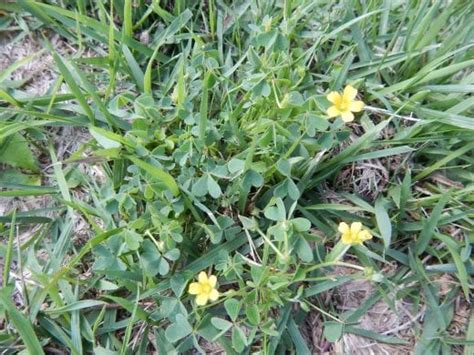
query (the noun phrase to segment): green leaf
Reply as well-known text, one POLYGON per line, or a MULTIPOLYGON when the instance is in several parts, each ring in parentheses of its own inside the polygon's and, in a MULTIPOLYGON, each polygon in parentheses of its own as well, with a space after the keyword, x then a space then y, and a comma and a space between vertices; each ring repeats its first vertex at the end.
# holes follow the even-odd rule
POLYGON ((259 307, 255 304, 247 304, 245 308, 245 313, 250 323, 254 325, 258 325, 260 322, 260 312, 259 307))
POLYGON ((245 163, 243 160, 235 158, 232 158, 228 163, 228 169, 231 174, 234 174, 243 172, 245 164, 245 163))
POLYGON ((276 206, 267 206, 264 211, 264 213, 265 217, 273 221, 284 221, 286 218, 286 214, 285 207, 281 198, 279 198, 275 200, 276 204, 276 206))
POLYGON ((286 159, 279 159, 276 165, 277 169, 282 175, 286 176, 290 176, 291 170, 291 166, 288 160, 286 159))
POLYGON ((235 325, 232 329, 232 345, 235 350, 239 353, 241 353, 245 350, 247 340, 245 334, 241 328, 235 325))
POLYGON ((316 132, 323 132, 327 130, 329 126, 329 123, 326 117, 323 117, 311 113, 300 116, 302 120, 306 115, 305 124, 305 125, 308 135, 313 138, 316 134, 316 132))
POLYGON ((179 249, 178 248, 174 248, 168 251, 164 254, 164 257, 171 261, 175 261, 179 259, 180 255, 181 254, 179 249))
POLYGON ((147 275, 154 276, 159 273, 162 275, 166 275, 169 271, 169 265, 168 263, 159 252, 153 243, 149 240, 144 240, 143 247, 144 251, 141 253, 140 257, 142 261, 143 265, 143 270, 147 275))
POLYGON ((296 249, 298 257, 304 262, 305 262, 309 263, 313 261, 313 251, 310 245, 306 240, 304 237, 300 237, 297 243, 297 249, 296 249))
POLYGON ((34 156, 28 145, 27 141, 21 134, 17 133, 4 139, 0 144, 0 163, 4 163, 16 167, 28 169, 35 172, 39 171, 37 161, 34 156))
POLYGON ((257 172, 253 170, 248 170, 245 174, 242 183, 243 187, 247 190, 251 190, 250 189, 252 186, 257 187, 263 186, 264 180, 262 176, 262 175, 257 172))
POLYGON ((218 183, 214 180, 212 176, 208 175, 207 184, 207 188, 209 193, 212 197, 216 199, 220 197, 222 195, 222 191, 218 183))
POLYGON ((298 187, 294 182, 292 179, 289 178, 285 181, 287 181, 287 187, 288 195, 291 199, 295 201, 299 199, 300 195, 301 195, 298 187))
POLYGON ((181 296, 186 288, 187 282, 185 278, 180 274, 176 274, 171 278, 170 283, 171 287, 176 297, 181 297, 181 296))
POLYGON ((173 343, 187 336, 192 333, 192 328, 186 317, 182 314, 177 314, 174 322, 166 329, 165 334, 167 340, 173 343))
POLYGON ((227 312, 227 313, 233 322, 235 322, 239 314, 241 307, 241 303, 237 300, 233 298, 229 299, 224 302, 224 306, 227 312))
POLYGON ((291 222, 296 231, 300 232, 304 232, 308 231, 311 227, 311 223, 308 219, 300 217, 296 218, 291 219, 291 222))
POLYGON ((290 106, 294 106, 298 107, 303 106, 304 102, 304 98, 303 97, 299 92, 293 91, 289 93, 288 98, 288 104, 292 105, 290 106))
POLYGON ((212 317, 211 322, 217 329, 224 331, 224 332, 228 330, 232 327, 232 323, 228 321, 221 318, 216 317, 212 317))
POLYGON ((323 336, 330 342, 335 342, 339 340, 343 334, 344 324, 334 321, 325 321, 324 324, 323 336))
POLYGON ((200 197, 205 196, 208 192, 208 174, 205 174, 199 178, 193 185, 191 191, 195 196, 200 197))
POLYGON ((137 250, 140 246, 143 239, 141 235, 132 230, 126 230, 121 233, 124 239, 126 244, 130 250, 137 250))

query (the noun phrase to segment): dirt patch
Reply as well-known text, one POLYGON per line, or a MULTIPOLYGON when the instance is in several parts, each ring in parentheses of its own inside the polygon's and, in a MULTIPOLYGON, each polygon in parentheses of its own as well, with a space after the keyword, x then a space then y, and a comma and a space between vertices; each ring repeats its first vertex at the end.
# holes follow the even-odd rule
MULTIPOLYGON (((19 36, 15 38, 5 37, 0 40, 0 71, 4 71, 16 62, 30 58, 24 64, 12 72, 8 80, 7 86, 13 89, 21 89, 30 96, 41 95, 45 95, 52 86, 57 78, 57 73, 53 70, 54 60, 52 56, 45 50, 39 39, 32 35, 19 36)), ((52 36, 51 40, 53 47, 62 53, 70 52, 71 48, 57 36, 52 36)))

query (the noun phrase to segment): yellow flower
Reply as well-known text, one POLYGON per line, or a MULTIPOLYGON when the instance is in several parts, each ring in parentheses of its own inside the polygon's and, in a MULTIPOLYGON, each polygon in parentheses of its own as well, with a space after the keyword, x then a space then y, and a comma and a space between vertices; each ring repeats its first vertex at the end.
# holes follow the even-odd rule
POLYGON ((338 229, 342 236, 341 238, 343 243, 349 245, 353 245, 362 244, 364 241, 372 239, 372 236, 368 230, 362 230, 362 223, 357 222, 352 223, 350 227, 346 222, 340 222, 338 229))
POLYGON ((173 103, 173 104, 177 104, 179 98, 178 85, 176 85, 173 90, 171 95, 171 99, 173 103))
POLYGON ((198 278, 198 282, 194 282, 190 284, 188 291, 190 295, 196 295, 196 304, 200 306, 207 304, 208 300, 215 301, 219 298, 219 293, 216 287, 217 280, 216 276, 212 275, 208 276, 204 271, 199 274, 198 278))
POLYGON ((266 17, 266 19, 264 19, 264 30, 265 32, 269 32, 271 30, 272 22, 272 17, 266 17))
POLYGON ((357 90, 350 85, 347 85, 344 89, 342 96, 339 92, 334 91, 330 92, 326 97, 333 105, 327 109, 327 113, 330 118, 334 117, 341 116, 344 122, 351 122, 354 118, 354 114, 351 112, 359 112, 363 110, 365 105, 362 101, 355 100, 357 94, 357 90))

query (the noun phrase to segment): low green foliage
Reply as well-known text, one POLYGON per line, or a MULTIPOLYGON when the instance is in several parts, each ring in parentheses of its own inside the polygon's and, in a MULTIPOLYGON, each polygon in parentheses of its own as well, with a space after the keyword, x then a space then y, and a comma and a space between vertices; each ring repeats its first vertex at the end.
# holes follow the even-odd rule
MULTIPOLYGON (((310 0, 262 1, 67 1, 22 1, 0 4, 2 30, 10 29, 12 44, 43 31, 45 37, 39 39, 52 57, 57 78, 46 94, 30 98, 21 83, 10 82, 9 75, 35 56, 16 62, 0 74, 0 162, 9 168, 0 174, 1 197, 48 197, 48 208, 9 212, 0 218, 0 255, 16 265, 15 277, 3 277, 0 307, 4 327, 0 332, 0 347, 10 354, 23 350, 37 354, 41 346, 74 354, 86 353, 107 354, 205 352, 209 343, 215 343, 227 353, 311 353, 315 349, 301 330, 309 311, 320 314, 323 338, 332 344, 348 333, 400 347, 411 343, 405 338, 360 327, 359 320, 380 299, 396 310, 395 302, 404 299, 413 315, 424 311, 423 323, 412 323, 415 354, 449 352, 452 346, 472 347, 472 322, 462 339, 449 334, 456 299, 471 300, 474 268, 471 251, 474 240, 473 171, 473 20, 474 3, 462 0, 440 1, 319 2, 310 0), (328 119, 329 91, 342 92, 349 84, 358 90, 358 98, 367 104, 350 125, 340 117, 328 119), (356 279, 372 283, 374 291, 357 309, 343 311, 324 294, 356 279), (57 156, 61 138, 58 127, 88 131, 90 137, 67 155, 57 156), (362 222, 365 243, 343 244, 338 223, 362 222), (217 278, 217 285, 210 281, 191 295, 188 289, 202 271, 217 278), (54 32, 75 48, 69 54, 50 44, 54 32), (86 224, 91 237, 81 242, 76 229, 78 215, 86 224), (16 280, 24 303, 16 306, 10 300, 16 280), (441 292, 440 273, 449 275, 449 292, 441 292), (208 294, 215 287, 220 297, 198 301, 200 294, 208 294), (97 178, 87 173, 93 167, 103 173, 97 178), (29 230, 28 240, 17 235, 29 230), (28 271, 28 281, 19 276, 28 271)), ((356 241, 361 228, 346 235, 356 241)))

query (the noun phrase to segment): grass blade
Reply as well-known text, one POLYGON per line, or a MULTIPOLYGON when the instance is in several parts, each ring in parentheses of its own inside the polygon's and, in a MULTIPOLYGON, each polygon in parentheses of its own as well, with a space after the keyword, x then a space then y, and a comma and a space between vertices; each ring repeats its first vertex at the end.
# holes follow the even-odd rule
POLYGON ((416 256, 424 252, 433 236, 433 234, 441 216, 443 210, 446 204, 449 200, 451 196, 449 192, 442 195, 442 196, 431 212, 431 215, 426 222, 418 238, 415 243, 416 256))
POLYGON ((145 162, 135 157, 129 156, 128 158, 135 164, 163 183, 175 196, 179 194, 179 189, 178 185, 173 177, 169 174, 163 170, 155 166, 145 162))
POLYGON ((0 291, 0 303, 7 313, 12 323, 17 330, 27 349, 30 354, 37 354, 39 355, 44 354, 42 347, 34 331, 31 323, 19 312, 10 299, 9 288, 2 288, 0 291))
POLYGON ((389 249, 391 243, 392 233, 392 227, 391 223, 390 218, 385 207, 384 199, 378 198, 375 204, 375 214, 378 228, 382 236, 384 242, 385 250, 389 249))

